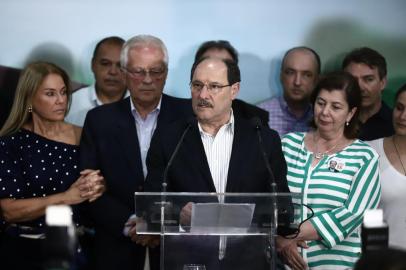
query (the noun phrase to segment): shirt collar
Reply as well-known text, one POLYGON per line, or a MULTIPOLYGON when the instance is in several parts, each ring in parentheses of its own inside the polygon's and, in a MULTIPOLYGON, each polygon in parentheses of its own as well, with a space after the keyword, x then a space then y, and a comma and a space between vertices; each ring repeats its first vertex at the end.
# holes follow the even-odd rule
MULTIPOLYGON (((132 98, 130 97, 131 112, 135 119, 142 119, 133 102, 132 98)), ((159 101, 159 103, 157 105, 148 115, 155 113, 159 113, 161 106, 162 98, 162 94, 159 101)))
POLYGON ((97 96, 96 90, 96 86, 94 83, 91 87, 91 91, 89 91, 90 99, 91 102, 97 106, 103 105, 103 103, 97 96))
MULTIPOLYGON (((91 88, 89 92, 90 97, 90 101, 97 106, 105 105, 104 104, 98 97, 96 91, 96 85, 94 84, 90 86, 92 87, 91 88)), ((129 96, 130 94, 128 89, 127 88, 125 94, 123 98, 125 98, 129 96)))
MULTIPOLYGON (((234 116, 232 108, 231 110, 230 117, 229 121, 220 128, 219 131, 223 129, 225 129, 233 134, 234 132, 234 116)), ((198 125, 199 131, 201 136, 205 135, 206 136, 212 136, 204 131, 201 126, 199 122, 198 121, 198 125)))
POLYGON ((309 104, 306 109, 305 112, 301 118, 299 119, 292 113, 291 112, 289 107, 286 101, 283 96, 280 96, 279 99, 280 106, 282 111, 286 114, 288 114, 293 117, 297 119, 298 120, 300 120, 308 118, 309 114, 313 113, 312 112, 311 107, 313 107, 309 104))

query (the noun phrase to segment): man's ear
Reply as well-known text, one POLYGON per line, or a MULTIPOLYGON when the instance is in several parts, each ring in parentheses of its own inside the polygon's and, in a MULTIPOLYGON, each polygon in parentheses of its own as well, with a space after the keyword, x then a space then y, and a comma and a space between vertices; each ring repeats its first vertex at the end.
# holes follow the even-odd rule
POLYGON ((232 99, 234 100, 237 96, 239 92, 240 88, 240 82, 237 82, 232 85, 231 86, 232 99))
POLYGON ((95 60, 96 59, 92 58, 91 63, 91 69, 94 74, 95 72, 95 66, 96 62, 95 64, 95 60))
POLYGON ((386 88, 387 82, 387 76, 385 76, 380 80, 381 92, 386 88))

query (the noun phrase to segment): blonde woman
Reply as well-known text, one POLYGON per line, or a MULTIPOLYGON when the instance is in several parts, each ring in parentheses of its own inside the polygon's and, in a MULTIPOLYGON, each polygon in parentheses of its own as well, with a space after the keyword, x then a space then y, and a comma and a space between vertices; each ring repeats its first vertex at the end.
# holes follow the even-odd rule
MULTIPOLYGON (((64 122, 64 118, 68 110, 71 92, 69 79, 65 71, 53 64, 45 62, 37 62, 28 65, 24 70, 19 80, 11 113, 0 132, 0 206, 2 214, 2 224, 3 238, 0 244, 1 269, 42 269, 43 262, 41 248, 44 237, 44 217, 46 206, 60 204, 76 205, 85 201, 92 201, 101 196, 105 188, 103 178, 98 171, 90 170, 78 171, 80 128, 64 122)), ((74 220, 78 222, 74 208, 74 220)))

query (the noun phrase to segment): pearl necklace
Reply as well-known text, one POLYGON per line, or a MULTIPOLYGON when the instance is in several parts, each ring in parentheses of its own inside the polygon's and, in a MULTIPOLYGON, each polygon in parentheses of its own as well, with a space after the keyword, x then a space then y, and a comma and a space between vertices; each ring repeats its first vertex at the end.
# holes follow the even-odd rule
POLYGON ((397 146, 395 142, 395 138, 394 137, 396 136, 392 136, 392 142, 393 144, 397 155, 402 167, 404 175, 406 176, 406 172, 405 167, 402 160, 398 150, 397 146))

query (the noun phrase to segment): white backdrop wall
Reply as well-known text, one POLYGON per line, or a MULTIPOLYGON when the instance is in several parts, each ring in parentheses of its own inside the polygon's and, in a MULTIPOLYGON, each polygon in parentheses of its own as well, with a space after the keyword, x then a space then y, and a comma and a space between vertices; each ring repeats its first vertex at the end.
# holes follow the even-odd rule
POLYGON ((242 88, 240 98, 254 103, 280 93, 279 76, 280 61, 284 52, 292 46, 307 45, 318 51, 322 59, 324 70, 331 70, 339 67, 343 54, 355 47, 368 46, 376 49, 386 56, 388 63, 390 84, 388 93, 406 81, 406 0, 400 0, 340 0, 310 0, 306 1, 294 0, 153 0, 146 1, 139 0, 0 0, 0 65, 22 68, 29 61, 41 59, 55 62, 65 68, 74 80, 85 83, 92 83, 93 78, 90 68, 91 55, 96 42, 106 36, 117 35, 126 39, 138 34, 151 34, 160 37, 166 44, 169 50, 170 62, 166 92, 176 96, 187 97, 191 96, 188 89, 189 73, 195 51, 201 42, 214 39, 227 39, 239 50, 242 75, 242 88))

